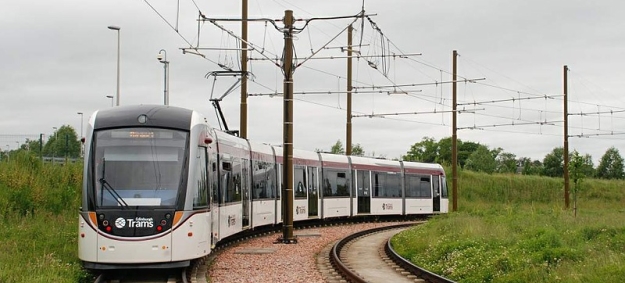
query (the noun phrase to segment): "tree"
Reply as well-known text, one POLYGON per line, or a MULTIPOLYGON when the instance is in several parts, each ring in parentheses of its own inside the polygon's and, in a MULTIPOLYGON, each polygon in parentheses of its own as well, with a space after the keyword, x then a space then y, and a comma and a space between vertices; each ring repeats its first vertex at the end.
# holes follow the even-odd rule
POLYGON ((76 158, 80 156, 80 142, 77 135, 75 131, 72 127, 68 125, 64 125, 59 128, 48 140, 44 146, 43 151, 43 155, 48 156, 65 157, 76 158))
POLYGON ((611 146, 605 153, 602 157, 596 171, 596 175, 598 178, 613 179, 623 179, 625 175, 624 170, 623 158, 620 156, 619 151, 615 148, 611 146))
POLYGON ((458 140, 458 155, 457 155, 459 166, 464 168, 466 164, 466 162, 470 155, 474 152, 481 146, 479 143, 471 142, 470 141, 464 142, 460 140, 458 140))
POLYGON ((497 150, 491 151, 485 145, 480 145, 469 157, 466 161, 465 167, 466 169, 479 172, 492 173, 496 170, 497 163, 495 159, 496 154, 497 150))
MULTIPOLYGON (((437 163, 448 164, 452 164, 452 141, 451 137, 447 137, 449 138, 444 138, 438 141, 438 151, 439 149, 438 155, 436 161, 437 163)), ((459 145, 462 141, 458 139, 458 143, 459 145)))
POLYGON ((575 149, 572 155, 571 160, 569 166, 569 173, 570 177, 573 181, 574 185, 573 192, 574 211, 574 215, 576 218, 577 210, 577 194, 582 188, 581 184, 585 176, 584 172, 586 168, 587 164, 587 160, 584 159, 589 155, 583 156, 585 157, 580 156, 578 152, 575 149))
POLYGON ((358 143, 352 147, 352 152, 350 153, 354 156, 364 156, 365 154, 365 152, 361 145, 358 143))
POLYGON ((543 175, 553 177, 562 177, 564 172, 563 159, 564 150, 563 147, 557 147, 552 150, 552 152, 546 155, 543 161, 543 175))
POLYGON ((592 156, 588 154, 585 154, 582 158, 582 163, 581 170, 585 177, 586 176, 595 176, 595 172, 594 165, 592 160, 592 156))
POLYGON ((538 160, 533 160, 533 162, 530 158, 524 157, 523 157, 519 159, 519 163, 520 163, 522 167, 522 172, 520 172, 524 175, 540 175, 543 171, 543 167, 542 163, 538 160))
POLYGON ((515 155, 511 153, 504 152, 500 152, 496 157, 497 167, 496 171, 500 173, 516 173, 517 171, 517 164, 516 155, 515 155))
POLYGON ((331 153, 336 154, 345 154, 345 151, 343 147, 342 143, 339 138, 339 140, 331 147, 331 153))
POLYGON ((431 163, 436 162, 438 155, 438 149, 439 145, 433 138, 429 137, 423 137, 421 142, 413 144, 407 154, 402 157, 403 160, 408 161, 427 162, 431 163))

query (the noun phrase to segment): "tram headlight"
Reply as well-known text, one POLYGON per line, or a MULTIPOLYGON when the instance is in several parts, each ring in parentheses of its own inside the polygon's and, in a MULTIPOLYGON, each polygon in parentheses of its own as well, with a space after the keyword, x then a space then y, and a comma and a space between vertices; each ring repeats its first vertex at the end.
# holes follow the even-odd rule
POLYGON ((161 220, 160 224, 162 225, 160 226, 164 226, 168 223, 167 222, 166 220, 161 220))
POLYGON ((102 223, 103 226, 108 226, 109 224, 108 220, 103 220, 102 223))

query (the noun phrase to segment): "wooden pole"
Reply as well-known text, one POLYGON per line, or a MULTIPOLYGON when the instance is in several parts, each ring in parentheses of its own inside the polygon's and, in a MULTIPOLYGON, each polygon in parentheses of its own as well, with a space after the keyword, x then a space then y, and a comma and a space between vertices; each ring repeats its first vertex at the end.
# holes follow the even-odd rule
POLYGON ((563 85, 564 93, 564 139, 564 147, 563 151, 564 161, 564 188, 565 208, 568 209, 569 207, 569 174, 568 170, 569 164, 569 155, 568 132, 568 85, 567 78, 568 68, 565 64, 563 69, 564 81, 563 85))
POLYGON ((352 155, 352 35, 353 29, 351 24, 348 28, 347 60, 347 113, 346 136, 346 155, 352 155))
POLYGON ((248 16, 248 0, 242 0, 242 30, 241 53, 241 69, 242 73, 241 80, 241 91, 240 114, 240 137, 247 138, 247 73, 248 69, 247 62, 247 46, 248 24, 247 20, 248 16))
POLYGON ((457 211, 458 194, 457 189, 458 185, 457 164, 458 166, 457 153, 457 81, 457 51, 453 49, 453 53, 452 78, 452 97, 453 102, 452 117, 452 157, 452 176, 453 184, 452 182, 453 210, 451 211, 457 211))

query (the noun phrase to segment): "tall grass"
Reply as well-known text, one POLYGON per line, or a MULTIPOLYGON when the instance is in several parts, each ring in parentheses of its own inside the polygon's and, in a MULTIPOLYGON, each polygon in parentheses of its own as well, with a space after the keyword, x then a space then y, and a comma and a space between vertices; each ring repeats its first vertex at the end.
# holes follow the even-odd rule
POLYGON ((11 156, 11 161, 3 160, 0 164, 0 282, 86 282, 90 279, 88 274, 82 270, 77 257, 77 210, 80 204, 80 188, 82 176, 82 164, 67 164, 61 165, 43 164, 35 157, 22 153, 11 156))
POLYGON ((492 175, 463 171, 459 177, 459 212, 435 217, 424 226, 406 231, 393 239, 393 246, 403 255, 419 265, 460 282, 625 282, 625 215, 623 207, 625 196, 625 182, 587 179, 584 184, 585 188, 578 197, 578 216, 574 217, 572 210, 564 210, 564 200, 563 183, 561 179, 532 176, 508 175, 492 175))

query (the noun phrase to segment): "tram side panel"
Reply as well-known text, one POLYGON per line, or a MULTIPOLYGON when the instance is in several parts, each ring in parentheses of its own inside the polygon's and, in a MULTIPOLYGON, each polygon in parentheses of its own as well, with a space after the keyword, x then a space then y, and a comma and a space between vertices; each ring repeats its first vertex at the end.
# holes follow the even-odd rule
POLYGON ((357 188, 355 191, 354 210, 360 214, 389 215, 401 215, 403 211, 403 193, 402 172, 400 162, 391 160, 384 160, 360 157, 351 157, 351 163, 352 167, 355 171, 356 179, 355 183, 357 188))
POLYGON ((173 228, 172 235, 172 261, 176 261, 187 260, 203 256, 210 252, 211 244, 210 242, 212 221, 210 207, 210 193, 211 185, 210 178, 211 162, 209 153, 211 145, 205 143, 205 137, 209 136, 208 128, 201 126, 191 131, 191 141, 201 141, 197 147, 191 149, 189 163, 190 161, 189 180, 187 184, 187 193, 185 201, 184 211, 177 212, 173 221, 179 221, 180 225, 173 228))
POLYGON ((444 171, 441 165, 435 164, 412 162, 403 162, 404 170, 404 179, 406 191, 406 214, 428 214, 437 213, 441 210, 442 198, 441 189, 442 180, 444 180, 444 171))
POLYGON ((251 148, 252 184, 251 192, 252 202, 252 227, 257 227, 270 224, 275 224, 276 220, 277 189, 277 176, 274 152, 271 146, 263 144, 250 144, 251 148))
POLYGON ((316 168, 320 167, 321 163, 319 159, 319 155, 315 152, 293 149, 293 198, 294 208, 293 217, 294 221, 310 219, 309 218, 318 218, 318 199, 316 186, 317 182, 315 179, 317 175, 316 168))
POLYGON ((219 223, 218 239, 222 239, 242 231, 243 219, 243 187, 244 183, 243 172, 243 160, 248 159, 250 150, 249 145, 246 140, 238 138, 229 134, 219 131, 215 131, 217 138, 218 162, 218 173, 219 223))
POLYGON ((320 154, 322 163, 322 176, 320 185, 322 198, 322 214, 324 218, 337 217, 344 217, 351 216, 351 209, 352 205, 351 200, 351 170, 349 166, 349 161, 347 156, 324 154, 320 154))
POLYGON ((86 213, 88 212, 81 212, 78 220, 79 226, 78 251, 79 257, 82 261, 91 262, 97 262, 97 252, 99 248, 97 240, 98 239, 97 226, 97 222, 96 217, 94 212, 86 213), (91 214, 93 219, 89 219, 91 214))

